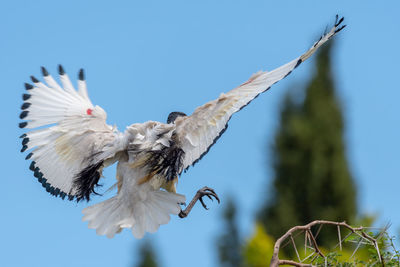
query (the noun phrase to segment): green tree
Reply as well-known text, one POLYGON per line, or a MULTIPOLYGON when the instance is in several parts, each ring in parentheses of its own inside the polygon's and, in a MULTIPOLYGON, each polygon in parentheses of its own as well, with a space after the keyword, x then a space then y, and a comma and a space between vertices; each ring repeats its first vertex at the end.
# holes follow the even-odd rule
POLYGON ((257 223, 255 227, 254 233, 252 235, 247 241, 243 249, 244 255, 245 260, 248 267, 264 267, 269 265, 273 254, 274 246, 274 241, 265 231, 265 230, 261 224, 257 223))
MULTIPOLYGON (((296 225, 302 225, 316 219, 353 222, 357 213, 356 198, 356 189, 348 165, 343 137, 344 128, 340 105, 335 93, 331 64, 331 55, 332 41, 321 49, 316 59, 316 71, 313 77, 305 89, 305 99, 300 103, 294 101, 293 96, 287 95, 281 114, 280 123, 273 146, 273 163, 274 177, 270 197, 260 211, 259 218, 268 233, 277 238, 284 234, 287 230, 296 225)), ((329 245, 334 239, 337 243, 337 235, 333 232, 321 236, 321 244, 329 245)))
POLYGON ((158 265, 154 251, 154 249, 150 242, 148 241, 146 241, 142 243, 139 249, 139 258, 140 256, 138 263, 135 265, 138 267, 157 267, 158 265))
POLYGON ((226 200, 226 206, 223 213, 223 228, 221 236, 218 239, 218 243, 217 243, 219 255, 219 259, 221 266, 228 267, 236 267, 243 266, 242 250, 242 246, 237 225, 236 217, 237 213, 236 206, 232 198, 228 197, 226 200))

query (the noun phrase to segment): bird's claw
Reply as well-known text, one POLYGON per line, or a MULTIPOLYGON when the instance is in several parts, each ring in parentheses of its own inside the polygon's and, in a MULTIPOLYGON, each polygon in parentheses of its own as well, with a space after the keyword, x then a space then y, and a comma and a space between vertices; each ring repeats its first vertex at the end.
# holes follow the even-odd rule
POLYGON ((208 210, 208 208, 204 202, 203 199, 204 196, 206 196, 211 200, 213 201, 213 196, 220 204, 220 200, 218 196, 212 188, 206 187, 204 187, 199 190, 198 190, 197 194, 199 194, 199 199, 204 209, 208 210))

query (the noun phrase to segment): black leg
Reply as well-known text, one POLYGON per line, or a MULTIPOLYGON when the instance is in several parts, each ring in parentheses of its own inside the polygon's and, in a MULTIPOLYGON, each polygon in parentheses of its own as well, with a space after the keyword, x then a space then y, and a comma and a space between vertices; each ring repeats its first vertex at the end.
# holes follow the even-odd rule
POLYGON ((213 189, 212 189, 208 187, 204 187, 200 189, 199 189, 196 194, 188 205, 185 210, 181 210, 181 211, 178 216, 181 218, 183 218, 187 217, 190 212, 197 201, 199 200, 204 208, 207 210, 209 210, 208 209, 204 202, 202 198, 206 195, 209 199, 213 200, 212 197, 214 197, 220 204, 220 200, 218 196, 213 189))

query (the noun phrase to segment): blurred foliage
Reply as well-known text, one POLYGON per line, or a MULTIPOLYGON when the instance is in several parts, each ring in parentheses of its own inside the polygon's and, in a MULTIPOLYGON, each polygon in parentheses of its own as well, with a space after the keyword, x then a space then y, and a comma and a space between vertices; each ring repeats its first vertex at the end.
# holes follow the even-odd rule
POLYGON ((240 239, 239 232, 237 224, 237 209, 232 197, 227 197, 226 202, 225 200, 226 205, 223 214, 223 222, 222 233, 217 242, 219 257, 220 265, 226 267, 236 267, 243 266, 242 251, 242 244, 240 239))
POLYGON ((256 223, 253 235, 250 238, 246 243, 244 247, 244 255, 246 263, 246 266, 253 267, 261 267, 268 266, 271 260, 273 254, 274 244, 275 242, 272 237, 268 235, 263 227, 260 223, 256 223))
MULTIPOLYGON (((297 104, 292 97, 287 96, 281 113, 280 124, 275 137, 275 142, 273 146, 273 163, 274 177, 270 198, 266 200, 259 213, 259 219, 269 234, 276 238, 284 234, 287 230, 296 225, 303 225, 317 219, 353 222, 357 213, 356 200, 356 189, 348 165, 343 137, 343 119, 340 106, 335 91, 331 66, 331 54, 332 42, 322 47, 316 58, 316 72, 305 90, 305 98, 303 102, 297 104)), ((333 230, 331 233, 320 236, 321 245, 328 245, 338 238, 333 230)))
POLYGON ((139 254, 138 252, 140 259, 139 257, 138 263, 134 266, 139 267, 157 267, 158 265, 156 258, 154 249, 150 241, 147 240, 142 242, 140 247, 139 250, 139 254))

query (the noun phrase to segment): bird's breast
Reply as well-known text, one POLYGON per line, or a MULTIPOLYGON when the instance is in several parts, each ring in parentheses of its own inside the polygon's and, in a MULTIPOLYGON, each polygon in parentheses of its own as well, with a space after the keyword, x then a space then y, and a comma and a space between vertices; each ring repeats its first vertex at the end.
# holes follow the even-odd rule
POLYGON ((173 137, 168 139, 168 141, 158 142, 159 139, 166 139, 165 134, 159 136, 159 138, 150 143, 149 141, 141 143, 142 142, 133 142, 128 147, 129 162, 131 162, 130 167, 133 168, 141 168, 145 173, 137 180, 137 184, 139 185, 147 183, 154 184, 154 187, 162 187, 168 191, 175 192, 175 184, 177 181, 179 175, 183 169, 184 151, 178 146, 173 137))

